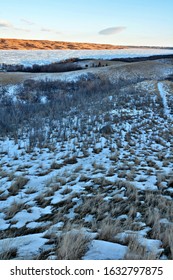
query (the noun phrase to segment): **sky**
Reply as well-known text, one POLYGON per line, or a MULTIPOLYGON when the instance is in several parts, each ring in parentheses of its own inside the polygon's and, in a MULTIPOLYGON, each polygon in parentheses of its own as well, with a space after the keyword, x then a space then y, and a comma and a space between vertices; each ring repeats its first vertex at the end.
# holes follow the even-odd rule
POLYGON ((82 42, 101 43, 117 45, 146 46, 166 46, 173 47, 173 0, 0 0, 0 38, 34 39, 39 40, 52 40, 59 41, 82 42))

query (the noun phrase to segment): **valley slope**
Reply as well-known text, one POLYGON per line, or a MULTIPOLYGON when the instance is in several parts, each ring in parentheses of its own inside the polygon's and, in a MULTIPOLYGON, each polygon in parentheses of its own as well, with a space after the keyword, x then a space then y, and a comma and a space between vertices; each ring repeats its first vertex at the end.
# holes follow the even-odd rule
POLYGON ((173 156, 173 58, 163 58, 159 59, 133 62, 93 60, 75 62, 84 69, 61 73, 0 72, 0 240, 0 259, 84 259, 173 259, 173 172, 172 168, 173 156))

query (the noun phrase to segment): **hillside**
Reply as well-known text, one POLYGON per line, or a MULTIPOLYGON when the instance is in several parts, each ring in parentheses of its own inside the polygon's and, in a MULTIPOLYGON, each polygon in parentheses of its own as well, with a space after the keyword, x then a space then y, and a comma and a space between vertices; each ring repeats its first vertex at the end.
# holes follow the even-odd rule
POLYGON ((172 58, 158 59, 154 60, 131 62, 120 61, 88 60, 75 62, 83 69, 61 73, 0 72, 0 214, 0 260, 7 259, 58 260, 75 259, 93 260, 97 259, 114 260, 124 259, 173 260, 173 174, 172 170, 173 152, 173 67, 172 58))
POLYGON ((13 39, 0 39, 0 50, 9 50, 13 49, 18 50, 40 50, 38 49, 45 50, 64 50, 69 49, 74 50, 76 49, 83 50, 81 49, 94 50, 111 49, 128 48, 124 46, 116 46, 108 44, 103 44, 87 43, 67 42, 59 41, 39 40, 33 40, 13 39))
MULTIPOLYGON (((65 68, 67 64, 74 68, 74 71, 69 71, 65 72, 61 71, 47 72, 49 71, 35 73, 34 71, 25 72, 19 71, 21 72, 8 71, 10 72, 0 72, 0 85, 2 86, 22 84, 28 79, 37 80, 47 80, 51 81, 60 80, 72 81, 80 79, 80 77, 87 77, 92 74, 93 75, 100 79, 105 79, 110 81, 114 84, 124 83, 126 85, 138 82, 139 81, 155 79, 164 79, 168 76, 172 74, 173 70, 172 62, 173 58, 167 59, 159 59, 152 61, 148 60, 128 63, 124 61, 93 60, 80 60, 77 62, 66 63, 62 64, 65 68), (100 67, 96 66, 100 63, 100 67), (87 63, 87 69, 85 66, 87 63), (81 70, 75 70, 79 68, 81 70)), ((62 65, 57 63, 57 69, 58 65, 62 65)), ((14 65, 14 70, 16 67, 14 65)))

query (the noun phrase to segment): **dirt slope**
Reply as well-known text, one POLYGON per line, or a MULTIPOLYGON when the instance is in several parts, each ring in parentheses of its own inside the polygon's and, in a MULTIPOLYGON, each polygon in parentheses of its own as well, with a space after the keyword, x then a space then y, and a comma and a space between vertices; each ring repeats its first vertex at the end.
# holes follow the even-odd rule
POLYGON ((38 40, 32 40, 14 39, 0 39, 0 49, 3 50, 8 50, 12 49, 21 50, 37 50, 42 49, 46 50, 65 49, 80 49, 78 50, 85 49, 97 50, 108 49, 113 49, 126 48, 128 47, 109 45, 111 44, 103 44, 87 43, 67 42, 58 41, 38 40))

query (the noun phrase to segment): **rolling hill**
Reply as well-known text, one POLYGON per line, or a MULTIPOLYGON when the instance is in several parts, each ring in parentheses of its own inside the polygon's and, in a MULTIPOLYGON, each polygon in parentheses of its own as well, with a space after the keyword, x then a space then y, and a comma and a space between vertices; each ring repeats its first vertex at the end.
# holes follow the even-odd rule
POLYGON ((13 49, 20 50, 37 50, 41 49, 48 50, 54 50, 58 49, 61 50, 70 49, 74 50, 77 49, 81 50, 83 49, 94 50, 111 49, 128 48, 124 46, 118 46, 107 44, 84 43, 70 42, 57 41, 41 40, 33 40, 13 39, 0 39, 0 50, 9 50, 13 49))

